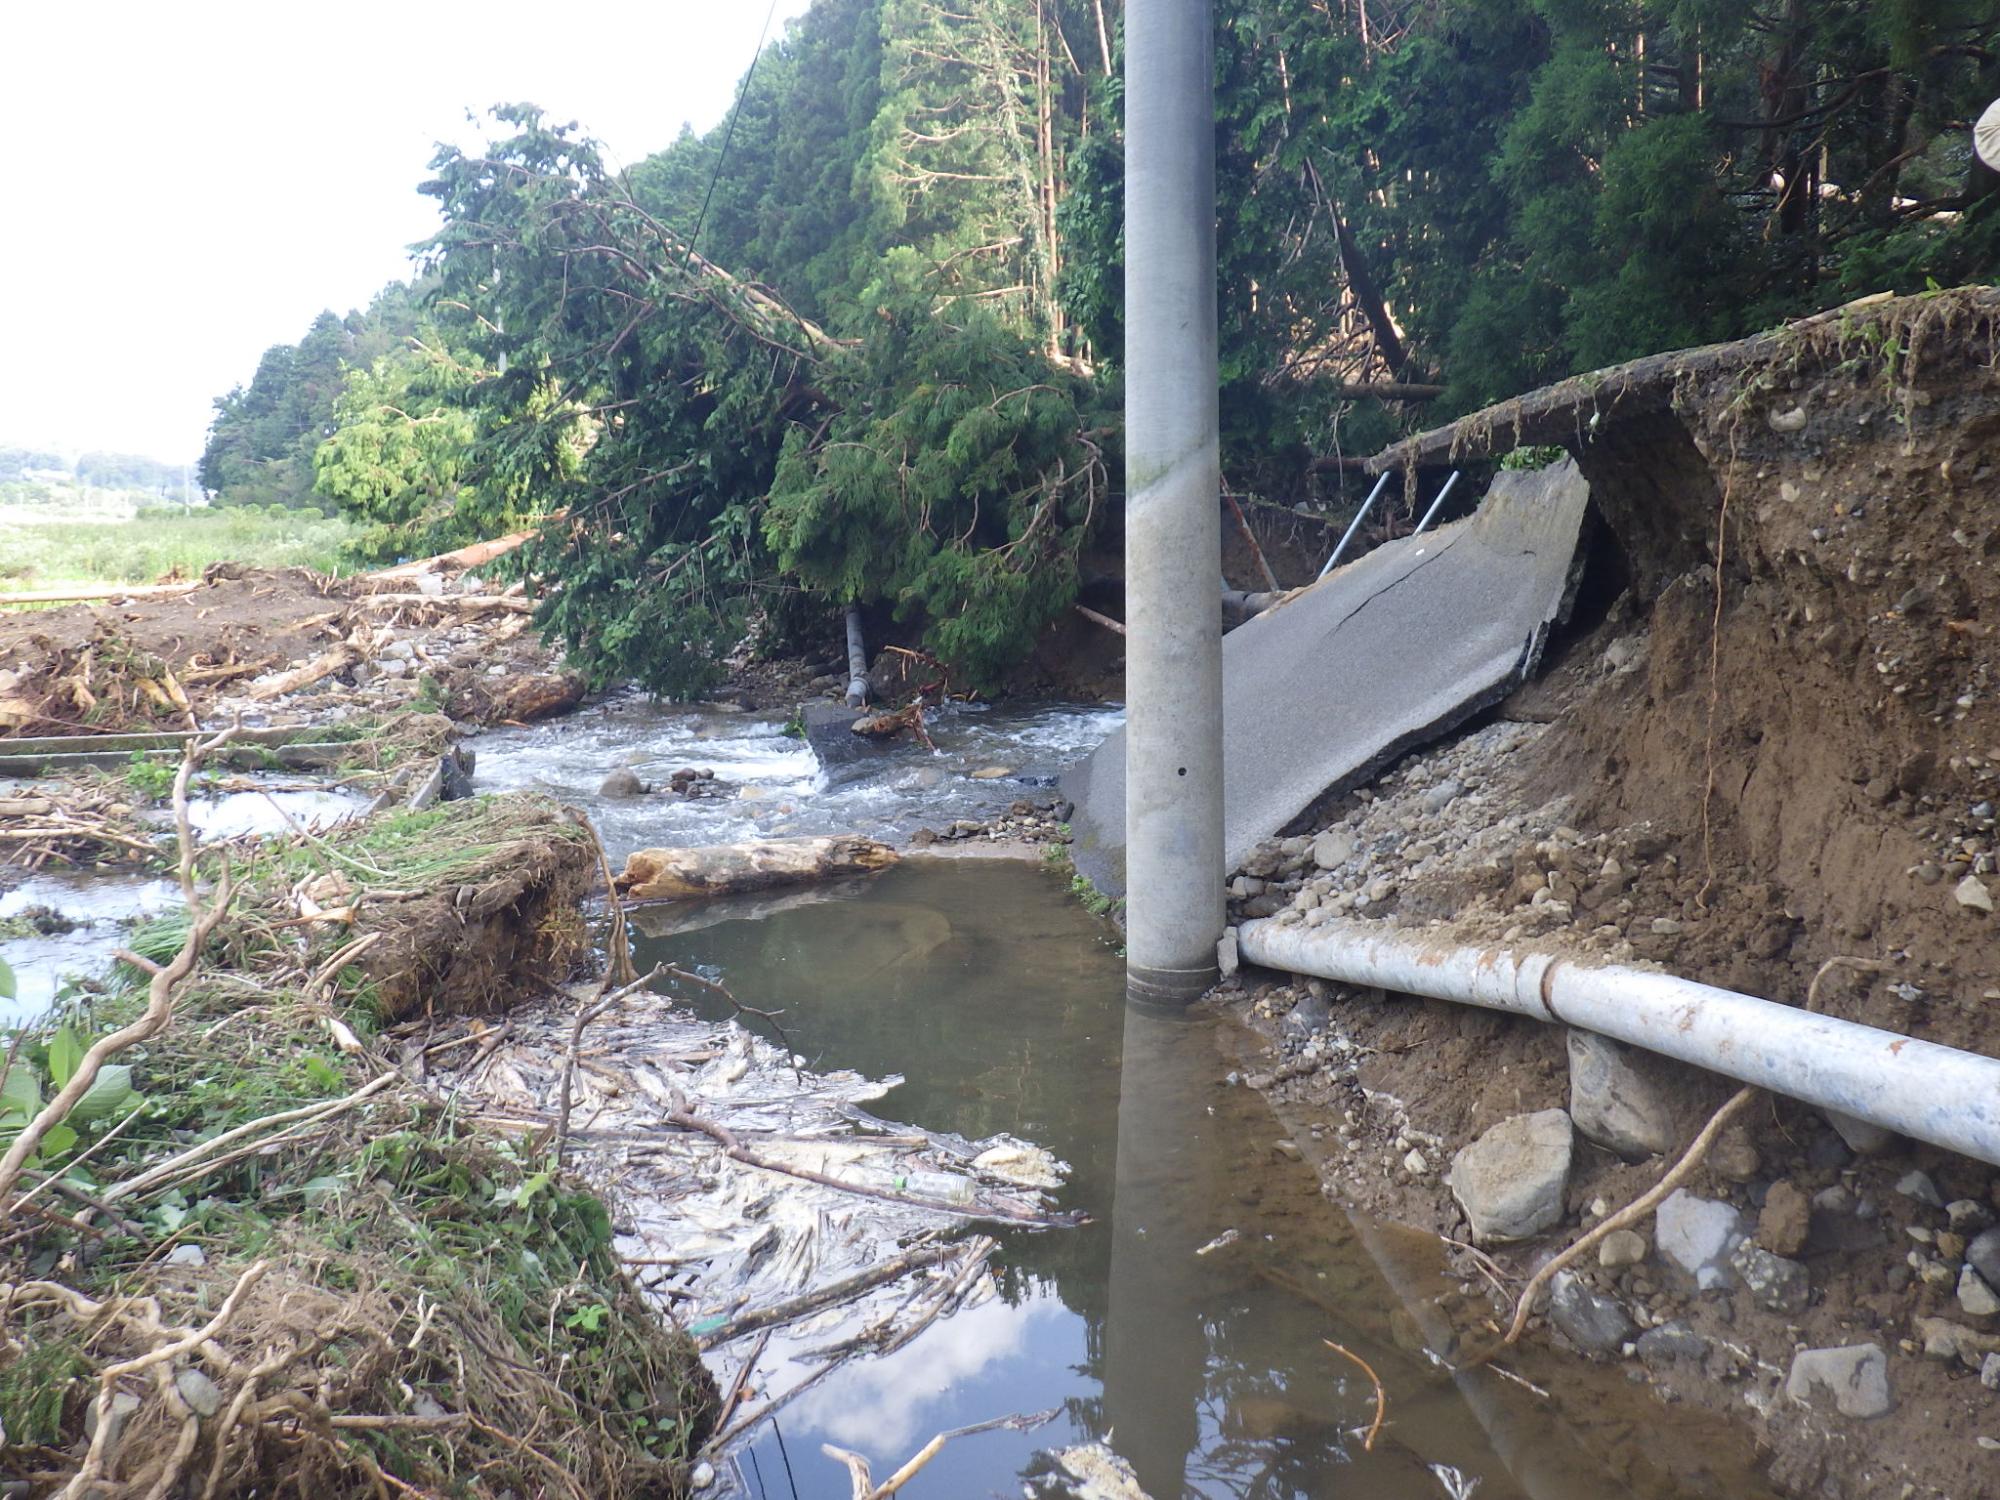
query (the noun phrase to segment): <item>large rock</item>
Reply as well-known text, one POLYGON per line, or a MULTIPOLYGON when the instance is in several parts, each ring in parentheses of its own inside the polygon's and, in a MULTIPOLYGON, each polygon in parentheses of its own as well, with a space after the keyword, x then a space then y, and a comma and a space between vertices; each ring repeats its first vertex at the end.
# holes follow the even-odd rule
POLYGON ((1863 1420, 1884 1415, 1894 1407, 1889 1388, 1886 1354, 1879 1344, 1864 1344, 1840 1347, 1803 1350, 1795 1355, 1785 1388, 1789 1399, 1805 1405, 1824 1405, 1829 1398, 1840 1415, 1863 1420))
POLYGON ((1334 870, 1346 864, 1354 855, 1356 848, 1355 836, 1347 829, 1335 827, 1321 832, 1314 841, 1311 852, 1314 863, 1322 870, 1334 870))
POLYGON ((1972 1239, 1966 1250, 1965 1259, 1991 1285, 2000 1287, 2000 1226, 1982 1231, 1972 1239))
POLYGON ((1625 1309, 1616 1299, 1593 1291, 1581 1278, 1569 1273, 1561 1273, 1555 1279, 1551 1295, 1550 1321, 1578 1348, 1590 1353, 1607 1353, 1616 1351, 1635 1336, 1636 1329, 1625 1309))
POLYGON ((1867 1121, 1835 1111, 1824 1111, 1825 1118, 1849 1149, 1859 1156, 1875 1156, 1883 1154, 1893 1148, 1899 1138, 1893 1132, 1867 1121))
POLYGON ((1465 1213, 1477 1244, 1527 1239, 1560 1223, 1573 1149, 1573 1132, 1568 1114, 1557 1108, 1503 1120, 1455 1155, 1446 1182, 1465 1213))
POLYGON ((1572 1029, 1568 1034, 1571 1118, 1577 1131, 1631 1161, 1668 1151, 1675 1144, 1672 1109, 1659 1065, 1628 1047, 1591 1032, 1572 1029))
POLYGON ((1961 1268, 1956 1295, 1961 1308, 1969 1316, 1987 1318, 2000 1313, 2000 1297, 1974 1267, 1967 1265, 1961 1268))
POLYGON ((1677 1362, 1699 1362, 1706 1358, 1709 1347, 1708 1340, 1696 1332, 1684 1321, 1674 1320, 1644 1332, 1636 1341, 1636 1351, 1640 1360, 1651 1369, 1677 1362))
POLYGON ((1729 1254, 1743 1237, 1739 1212, 1727 1203, 1701 1198, 1682 1189, 1674 1192, 1660 1205, 1656 1218, 1656 1247, 1663 1258, 1696 1279, 1698 1285, 1705 1289, 1726 1284, 1729 1254))

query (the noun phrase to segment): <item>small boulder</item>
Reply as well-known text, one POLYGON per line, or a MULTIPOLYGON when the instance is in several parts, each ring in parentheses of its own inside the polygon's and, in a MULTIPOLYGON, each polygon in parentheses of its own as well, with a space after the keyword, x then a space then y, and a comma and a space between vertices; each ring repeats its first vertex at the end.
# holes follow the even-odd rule
POLYGON ((1869 1157, 1884 1154, 1894 1146, 1898 1138, 1895 1133, 1875 1124, 1840 1112, 1828 1110, 1824 1112, 1826 1119, 1851 1152, 1858 1156, 1869 1157))
POLYGON ((1607 1269, 1619 1269, 1644 1263, 1650 1247, 1644 1236, 1630 1229, 1621 1229, 1609 1233, 1600 1244, 1598 1257, 1600 1266, 1607 1269))
POLYGON ((1870 1344, 1803 1350, 1795 1355, 1786 1384, 1786 1394, 1792 1401, 1807 1405, 1823 1404, 1829 1398, 1840 1415, 1863 1420, 1884 1415, 1892 1409, 1886 1354, 1880 1345, 1870 1344))
POLYGON ((1572 1029, 1568 1034, 1570 1113, 1577 1131, 1631 1161, 1668 1151, 1675 1142, 1671 1104, 1656 1064, 1628 1047, 1594 1033, 1572 1029))
POLYGON ((1982 1333, 1940 1317, 1918 1317, 1915 1321, 1915 1332, 1925 1356, 1945 1362, 1958 1361, 1972 1369, 1979 1370, 1987 1356, 2000 1352, 2000 1335, 1982 1333))
POLYGON ((647 784, 628 768, 619 768, 608 775, 599 786, 598 795, 605 797, 621 798, 642 796, 648 791, 647 784))
POLYGON ((1704 1290, 1727 1283, 1727 1255, 1742 1237, 1739 1212, 1727 1203, 1701 1198, 1680 1188, 1661 1203, 1656 1216, 1656 1243, 1662 1257, 1695 1279, 1704 1290))
POLYGON ((1991 1286, 2000 1286, 2000 1227, 1986 1229, 1972 1238, 1965 1251, 1965 1258, 1991 1286))
POLYGON ((1238 933, 1236 927, 1227 927, 1217 945, 1217 962, 1220 979, 1228 979, 1235 975, 1240 967, 1240 955, 1238 943, 1238 933))
POLYGON ((1333 870, 1345 864, 1354 856, 1356 844, 1353 834, 1344 828, 1330 828, 1318 834, 1313 843, 1311 853, 1314 864, 1322 870, 1333 870))
POLYGON ((1568 1273, 1557 1275, 1552 1289, 1550 1315, 1552 1323, 1578 1348, 1590 1353, 1607 1353, 1621 1349, 1637 1330, 1623 1306, 1614 1298, 1595 1292, 1580 1278, 1568 1273))
POLYGON ((1636 1342, 1636 1353, 1643 1364, 1654 1367, 1681 1361, 1698 1363, 1707 1357, 1709 1340, 1695 1332, 1685 1321, 1674 1320, 1660 1325, 1641 1334, 1636 1342))
POLYGON ((1789 1180, 1781 1179, 1770 1186, 1760 1213, 1756 1237, 1760 1246, 1776 1255, 1794 1258, 1805 1249, 1811 1229, 1811 1201, 1789 1180))
POLYGON ((1963 1312, 1971 1317, 1988 1318, 2000 1313, 2000 1298, 1974 1267, 1968 1264, 1961 1269, 1956 1291, 1957 1299, 1963 1312))
POLYGON ((1995 910, 1994 896, 1976 875, 1966 874, 1953 890, 1954 897, 1958 905, 1969 910, 1990 914, 1995 910))
POLYGON ((1932 1178, 1922 1170, 1911 1170, 1900 1178, 1896 1184, 1896 1192, 1931 1207, 1943 1209, 1944 1201, 1932 1178))
POLYGON ((1730 1262, 1754 1299, 1763 1307, 1786 1316, 1794 1316, 1804 1311, 1808 1305, 1810 1286, 1807 1268, 1800 1263, 1774 1254, 1745 1239, 1732 1253, 1730 1262))
POLYGON ((1573 1133, 1569 1117, 1563 1110, 1552 1109, 1505 1119, 1456 1154, 1446 1180, 1468 1221, 1477 1244, 1527 1239, 1560 1223, 1573 1149, 1573 1133))

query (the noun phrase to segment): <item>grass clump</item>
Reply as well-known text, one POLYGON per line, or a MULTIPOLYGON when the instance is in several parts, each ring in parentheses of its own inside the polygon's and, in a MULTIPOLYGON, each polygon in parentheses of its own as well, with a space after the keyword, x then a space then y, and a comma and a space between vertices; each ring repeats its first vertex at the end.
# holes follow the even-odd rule
POLYGON ((259 567, 302 566, 333 573, 354 530, 347 521, 306 508, 266 510, 256 507, 216 507, 189 510, 142 510, 124 520, 108 517, 96 523, 65 518, 27 519, 33 510, 13 508, 0 523, 0 587, 9 590, 50 589, 73 585, 145 583, 164 577, 198 577, 211 562, 236 561, 259 567))
MULTIPOLYGON (((515 913, 510 958, 557 979, 583 950, 568 871, 594 860, 587 831, 538 798, 497 798, 395 816, 255 851, 241 870, 238 903, 208 943, 164 1033, 122 1055, 135 1091, 121 1110, 83 1123, 23 1180, 64 1179, 0 1237, 0 1479, 53 1491, 97 1461, 106 1487, 224 1495, 679 1496, 715 1394, 690 1341, 661 1320, 622 1271, 604 1203, 556 1170, 541 1141, 491 1137, 421 1085, 422 1065, 393 1037, 388 985, 353 945, 392 946, 397 924, 414 924, 427 948, 492 945, 501 902, 535 905, 516 877, 525 866, 545 870, 570 915, 515 913), (109 1364, 141 1356, 220 1316, 218 1329, 152 1375, 116 1379, 113 1393, 138 1402, 94 1460, 85 1421, 109 1364), (298 921, 297 892, 314 881, 336 881, 361 914, 353 924, 298 921), (455 916, 456 937, 432 920, 434 900, 455 916), (184 1407, 212 1396, 213 1408, 190 1427, 184 1407), (78 1203, 98 1204, 89 1228, 77 1227, 78 1203)), ((11 1053, 43 1093, 75 1047, 130 1020, 144 1006, 141 971, 126 967, 11 1053)), ((132 935, 131 951, 156 962, 178 951, 188 931, 185 915, 162 918, 132 935)))

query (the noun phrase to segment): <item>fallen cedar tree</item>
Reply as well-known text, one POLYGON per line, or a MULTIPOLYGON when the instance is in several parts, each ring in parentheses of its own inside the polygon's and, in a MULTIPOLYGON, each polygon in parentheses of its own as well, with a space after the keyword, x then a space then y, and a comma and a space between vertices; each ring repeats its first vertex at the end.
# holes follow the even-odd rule
POLYGON ((19 1042, 0 1096, 11 1103, 56 1088, 84 1043, 159 1007, 160 973, 191 962, 163 1027, 98 1074, 99 1083, 42 1142, 0 1216, 0 1481, 40 1494, 381 1495, 678 1496, 716 1398, 691 1342, 651 1312, 614 1257, 606 1208, 525 1143, 480 1133, 424 1082, 424 1041, 386 1029, 391 1015, 496 1001, 562 975, 587 947, 575 901, 595 852, 588 831, 539 798, 500 798, 363 822, 238 852, 233 882, 223 881, 219 850, 201 856, 202 905, 225 907, 206 942, 183 915, 140 930, 115 975, 19 1042), (473 957, 450 963, 439 950, 457 944, 473 957))
POLYGON ((749 841, 708 847, 641 849, 630 854, 617 882, 619 893, 639 901, 657 901, 750 893, 781 886, 876 872, 895 863, 899 857, 891 846, 861 837, 846 835, 749 841))

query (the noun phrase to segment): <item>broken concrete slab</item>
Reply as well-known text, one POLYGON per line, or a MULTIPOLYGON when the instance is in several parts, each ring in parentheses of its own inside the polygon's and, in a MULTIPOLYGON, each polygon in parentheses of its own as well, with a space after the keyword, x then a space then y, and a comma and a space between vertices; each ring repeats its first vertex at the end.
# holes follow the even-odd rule
MULTIPOLYGON (((1232 868, 1324 793, 1359 784, 1409 749, 1435 738, 1506 695, 1535 669, 1551 627, 1563 618, 1573 597, 1588 488, 1573 460, 1540 471, 1503 471, 1473 516, 1430 532, 1387 543, 1247 622, 1224 638, 1225 853, 1232 868)), ((1107 893, 1124 894, 1124 734, 1119 730, 1063 780, 1075 808, 1073 857, 1079 870, 1107 893)))

